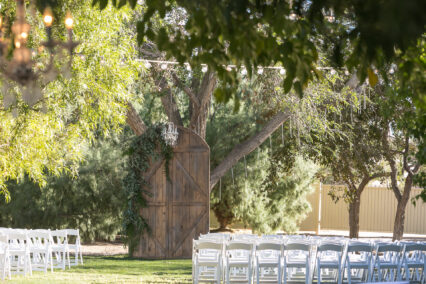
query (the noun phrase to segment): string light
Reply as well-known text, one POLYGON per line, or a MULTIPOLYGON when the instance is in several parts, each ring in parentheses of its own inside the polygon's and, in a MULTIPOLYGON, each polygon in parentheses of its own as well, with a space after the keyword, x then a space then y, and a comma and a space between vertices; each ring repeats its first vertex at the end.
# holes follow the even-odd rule
MULTIPOLYGON (((145 59, 137 59, 136 61, 142 62, 147 69, 151 68, 155 64, 159 65, 161 69, 165 70, 171 65, 178 65, 182 66, 182 63, 181 63, 174 61, 157 60, 145 59)), ((265 69, 272 70, 276 70, 282 75, 286 75, 286 69, 280 66, 257 66, 257 74, 262 75, 265 69)), ((248 73, 246 66, 227 65, 223 65, 226 71, 230 72, 233 68, 237 69, 241 68, 239 72, 243 75, 247 75, 248 73)), ((330 67, 318 67, 315 69, 330 71, 331 74, 335 74, 338 72, 334 68, 330 67)), ((205 64, 201 64, 201 71, 205 74, 208 70, 208 66, 205 64)), ((193 69, 189 63, 183 63, 186 70, 190 71, 193 69)), ((344 74, 348 75, 350 74, 348 70, 344 69, 344 74)))

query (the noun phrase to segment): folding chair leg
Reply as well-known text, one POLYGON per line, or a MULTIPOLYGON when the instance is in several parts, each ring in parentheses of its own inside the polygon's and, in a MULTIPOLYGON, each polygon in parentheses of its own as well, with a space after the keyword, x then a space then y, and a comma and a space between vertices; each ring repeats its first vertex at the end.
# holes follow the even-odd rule
MULTIPOLYGON (((318 282, 316 283, 320 284, 321 282, 321 269, 318 263, 317 266, 317 280, 318 282)), ((307 278, 310 276, 306 275, 306 279, 307 278)))
POLYGON ((83 260, 81 246, 79 250, 81 264, 83 265, 83 260))
POLYGON ((70 254, 68 250, 66 253, 67 254, 67 258, 66 258, 68 261, 68 268, 70 269, 71 268, 70 259, 70 254))

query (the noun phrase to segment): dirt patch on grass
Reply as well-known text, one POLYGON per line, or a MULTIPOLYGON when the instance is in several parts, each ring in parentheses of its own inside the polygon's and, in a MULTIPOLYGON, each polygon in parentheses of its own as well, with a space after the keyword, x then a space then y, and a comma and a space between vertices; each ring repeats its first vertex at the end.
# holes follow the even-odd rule
POLYGON ((82 249, 83 255, 99 255, 103 256, 120 255, 127 254, 128 252, 127 247, 125 247, 123 243, 113 242, 96 242, 94 243, 88 244, 84 244, 82 245, 82 249))

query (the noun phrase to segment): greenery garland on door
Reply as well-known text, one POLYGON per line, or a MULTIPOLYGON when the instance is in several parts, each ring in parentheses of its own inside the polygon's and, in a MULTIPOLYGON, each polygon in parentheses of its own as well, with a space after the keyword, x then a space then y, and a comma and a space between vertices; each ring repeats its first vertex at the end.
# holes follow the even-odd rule
POLYGON ((150 187, 149 182, 143 178, 143 173, 148 171, 150 165, 150 161, 155 161, 162 158, 165 158, 165 171, 167 180, 171 181, 169 175, 169 163, 173 156, 173 150, 171 146, 167 145, 162 136, 162 131, 166 125, 163 124, 155 124, 147 129, 144 134, 134 138, 131 142, 125 153, 128 157, 127 164, 127 174, 123 180, 123 184, 125 193, 127 199, 123 215, 123 230, 125 234, 124 242, 128 245, 130 257, 138 244, 141 235, 145 232, 150 233, 150 229, 145 219, 140 214, 140 210, 147 207, 147 202, 145 196, 151 196, 150 187))

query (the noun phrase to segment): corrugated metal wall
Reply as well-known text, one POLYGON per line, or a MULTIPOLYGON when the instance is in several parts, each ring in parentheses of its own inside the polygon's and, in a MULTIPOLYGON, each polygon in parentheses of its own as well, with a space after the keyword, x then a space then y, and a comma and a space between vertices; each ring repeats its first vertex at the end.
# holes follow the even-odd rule
MULTIPOLYGON (((311 204, 312 211, 304 221, 300 224, 300 230, 305 231, 318 231, 318 224, 320 224, 320 228, 324 230, 349 230, 347 204, 342 200, 336 203, 331 198, 328 194, 332 189, 338 187, 329 185, 322 185, 321 194, 320 193, 320 185, 315 185, 315 191, 307 198, 311 204), (319 213, 319 208, 321 208, 321 216, 319 213)), ((360 231, 383 232, 392 232, 396 209, 397 202, 393 193, 390 189, 383 187, 367 187, 361 195, 360 222, 360 231)), ((404 233, 421 234, 426 234, 426 204, 420 200, 415 207, 411 202, 407 205, 405 227, 404 233)), ((413 188, 411 195, 413 197, 420 193, 421 189, 413 188)))

